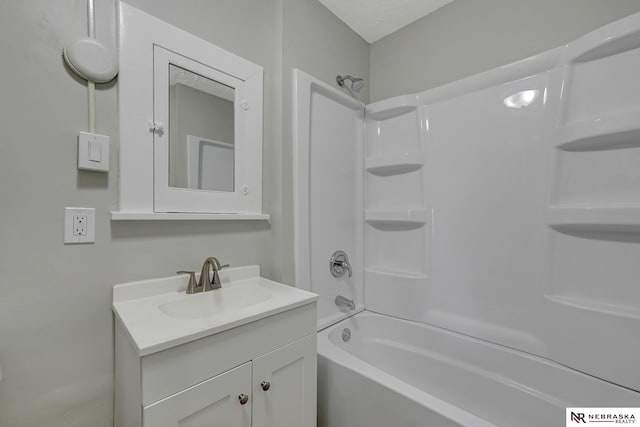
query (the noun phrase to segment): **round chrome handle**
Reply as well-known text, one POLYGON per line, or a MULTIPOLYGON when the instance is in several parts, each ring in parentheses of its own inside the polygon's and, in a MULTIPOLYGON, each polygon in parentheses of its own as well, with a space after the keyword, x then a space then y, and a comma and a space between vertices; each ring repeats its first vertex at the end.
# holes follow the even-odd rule
POLYGON ((270 388, 270 382, 264 381, 260 384, 263 391, 268 391, 270 388))
POLYGON ((337 249, 332 255, 330 259, 329 266, 330 272, 332 276, 338 278, 343 276, 347 271, 349 277, 352 277, 352 268, 349 259, 348 255, 343 251, 337 249))
POLYGON ((241 405, 245 405, 248 401, 249 399, 248 395, 242 394, 241 393, 238 397, 241 405))

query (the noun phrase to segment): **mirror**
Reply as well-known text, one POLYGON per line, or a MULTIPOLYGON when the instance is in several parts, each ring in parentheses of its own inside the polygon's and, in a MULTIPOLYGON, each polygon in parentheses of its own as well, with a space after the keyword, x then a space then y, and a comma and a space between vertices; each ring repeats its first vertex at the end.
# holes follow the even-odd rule
POLYGON ((169 68, 169 187, 214 191, 234 192, 234 109, 235 89, 229 86, 170 63, 169 68))

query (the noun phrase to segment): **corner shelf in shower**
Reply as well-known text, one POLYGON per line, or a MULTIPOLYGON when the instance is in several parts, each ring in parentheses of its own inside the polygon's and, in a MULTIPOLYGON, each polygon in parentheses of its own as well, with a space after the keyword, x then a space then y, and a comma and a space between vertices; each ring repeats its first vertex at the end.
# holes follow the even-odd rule
POLYGON ((419 226, 428 223, 428 210, 423 209, 384 210, 377 209, 373 210, 365 210, 365 221, 369 224, 375 226, 419 226))
POLYGON ((558 148, 567 151, 590 151, 634 147, 640 147, 640 109, 621 113, 613 114, 590 120, 575 122, 557 129, 556 140, 558 148))
POLYGON ((368 274, 383 276, 390 278, 415 279, 426 279, 429 277, 424 274, 419 274, 390 269, 376 268, 365 268, 365 273, 368 274))
POLYGON ((564 230, 573 231, 593 231, 616 232, 640 232, 640 205, 595 206, 572 206, 556 205, 548 208, 547 215, 547 221, 549 226, 560 231, 564 230))
POLYGON ((593 61, 607 57, 617 55, 640 47, 640 32, 636 30, 629 32, 629 29, 622 26, 617 26, 617 28, 608 27, 592 32, 569 44, 567 54, 567 60, 571 63, 577 63, 593 61))
POLYGON ((640 309, 629 307, 612 304, 604 304, 599 302, 580 299, 569 296, 557 295, 549 295, 543 295, 546 300, 556 304, 580 310, 590 311, 615 317, 633 320, 640 320, 640 309))
POLYGON ((365 167, 367 171, 373 174, 383 176, 395 175, 412 172, 421 168, 424 164, 424 153, 420 152, 407 152, 403 153, 389 154, 383 156, 379 156, 367 158, 365 162, 365 167))
POLYGON ((374 103, 366 106, 366 113, 367 118, 380 121, 390 119, 416 110, 418 106, 418 99, 417 95, 403 95, 374 103))
POLYGON ((427 281, 429 277, 424 274, 420 274, 380 269, 373 269, 365 268, 365 282, 369 285, 373 286, 380 285, 380 286, 405 287, 423 286, 425 281, 427 281))

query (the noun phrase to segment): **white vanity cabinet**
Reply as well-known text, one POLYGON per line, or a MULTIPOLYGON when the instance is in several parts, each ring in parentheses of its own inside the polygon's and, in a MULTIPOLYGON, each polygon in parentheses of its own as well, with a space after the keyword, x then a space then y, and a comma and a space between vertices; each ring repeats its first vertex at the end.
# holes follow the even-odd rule
POLYGON ((143 408, 143 427, 237 427, 314 426, 316 415, 316 336, 310 335, 303 339, 264 355, 233 369, 143 408))
POLYGON ((247 268, 229 269, 232 280, 223 281, 222 289, 204 293, 209 295, 184 295, 182 290, 163 293, 162 289, 173 289, 179 279, 171 278, 114 286, 115 341, 115 387, 114 426, 122 427, 316 427, 316 385, 317 351, 316 335, 317 295, 263 279, 255 274, 259 270, 247 268), (203 301, 221 307, 242 296, 242 301, 253 301, 258 294, 266 299, 249 307, 242 307, 215 315, 189 317, 190 311, 166 310, 167 304, 177 304, 172 307, 202 307, 203 301), (173 318, 163 314, 163 310, 177 316, 173 318), (146 290, 153 290, 157 295, 149 295, 146 290))
POLYGON ((253 427, 302 426, 316 426, 316 388, 317 354, 317 337, 313 334, 305 338, 280 349, 261 356, 253 361, 253 427))
POLYGON ((236 397, 248 392, 251 382, 251 363, 249 362, 194 386, 144 408, 142 416, 144 427, 165 427, 194 426, 221 427, 233 426, 242 427, 251 427, 251 406, 248 400, 242 405, 236 397))

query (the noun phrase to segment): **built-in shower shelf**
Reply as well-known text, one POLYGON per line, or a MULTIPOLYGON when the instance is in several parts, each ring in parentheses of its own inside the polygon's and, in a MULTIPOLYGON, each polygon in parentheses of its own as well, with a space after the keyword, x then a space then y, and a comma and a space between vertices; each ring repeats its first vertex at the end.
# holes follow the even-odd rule
POLYGON ((416 110, 418 105, 418 99, 417 95, 404 95, 377 102, 366 106, 366 117, 375 120, 387 120, 416 110))
POLYGON ((597 312, 603 314, 635 320, 640 320, 640 309, 614 304, 607 304, 595 301, 584 300, 568 296, 556 295, 545 295, 544 298, 553 303, 576 309, 597 312))
POLYGON ((412 289, 420 289, 424 287, 425 283, 428 279, 428 275, 405 272, 391 271, 374 269, 365 269, 365 283, 373 289, 380 288, 390 288, 395 290, 399 290, 403 288, 412 289))
POLYGON ((548 209, 547 216, 548 225, 559 230, 588 231, 633 232, 640 232, 640 205, 627 205, 623 206, 553 206, 548 209))
POLYGON ((366 222, 372 225, 421 225, 428 222, 428 211, 425 209, 406 209, 402 210, 365 210, 365 218, 366 222))
POLYGON ((568 60, 573 63, 592 61, 640 48, 640 31, 636 31, 629 33, 627 28, 619 27, 615 30, 608 27, 606 37, 602 37, 602 33, 591 33, 570 44, 567 53, 568 60))
POLYGON ((558 129, 556 134, 557 148, 568 151, 590 151, 634 147, 640 147, 640 110, 634 110, 585 121, 575 122, 558 129))
POLYGON ((414 273, 396 270, 391 269, 371 268, 366 268, 365 271, 366 274, 371 275, 384 276, 388 278, 413 279, 421 279, 423 280, 428 278, 428 276, 423 274, 414 273))
POLYGON ((365 166, 367 171, 376 175, 388 176, 412 172, 421 168, 424 164, 424 154, 421 152, 408 152, 404 153, 391 154, 367 158, 365 162, 365 166))

